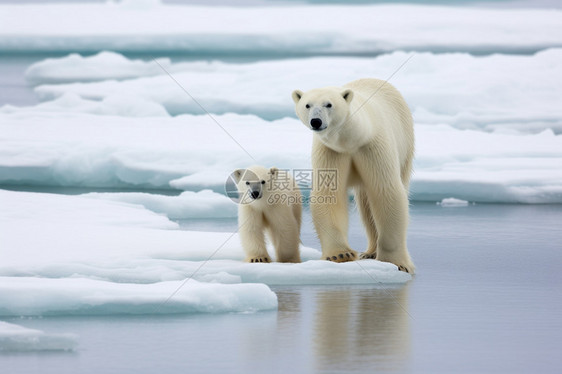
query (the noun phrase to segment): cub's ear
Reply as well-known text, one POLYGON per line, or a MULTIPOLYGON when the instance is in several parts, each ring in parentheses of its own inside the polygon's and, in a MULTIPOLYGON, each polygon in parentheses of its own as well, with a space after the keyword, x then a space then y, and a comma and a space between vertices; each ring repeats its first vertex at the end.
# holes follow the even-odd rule
POLYGON ((269 172, 273 177, 277 176, 278 170, 279 169, 275 167, 271 167, 269 171, 269 172))
POLYGON ((350 103, 353 98, 354 95, 352 90, 350 89, 346 89, 342 93, 341 92, 342 96, 347 103, 350 103))
POLYGON ((233 171, 231 175, 232 178, 234 179, 235 183, 238 183, 242 177, 245 171, 245 169, 238 169, 234 171, 233 171))
POLYGON ((294 90, 292 93, 292 98, 296 105, 299 102, 303 95, 303 92, 300 90, 294 90))

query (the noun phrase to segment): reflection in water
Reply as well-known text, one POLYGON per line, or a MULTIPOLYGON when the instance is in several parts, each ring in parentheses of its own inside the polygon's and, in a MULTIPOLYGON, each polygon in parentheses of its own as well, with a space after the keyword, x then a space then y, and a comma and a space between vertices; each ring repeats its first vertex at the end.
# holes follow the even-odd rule
POLYGON ((408 308, 407 302, 408 284, 397 288, 342 288, 321 290, 316 293, 316 320, 313 335, 317 372, 343 372, 352 370, 369 371, 402 372, 408 368, 410 360, 410 317, 407 312, 408 308))
POLYGON ((304 372, 311 372, 312 368, 309 363, 310 359, 309 349, 303 350, 302 346, 310 347, 310 323, 305 320, 309 312, 303 312, 301 302, 303 295, 303 289, 284 288, 277 292, 278 302, 278 311, 251 314, 246 316, 248 320, 239 325, 243 333, 241 339, 242 343, 237 346, 239 350, 239 357, 243 358, 240 363, 243 369, 242 373, 290 373, 298 369, 304 372))
POLYGON ((399 286, 376 286, 370 285, 287 287, 271 287, 277 294, 279 305, 277 312, 263 313, 246 317, 244 323, 240 325, 241 338, 237 346, 245 372, 295 373, 386 372, 400 372, 409 371, 411 360, 410 316, 408 314, 408 284, 399 286))

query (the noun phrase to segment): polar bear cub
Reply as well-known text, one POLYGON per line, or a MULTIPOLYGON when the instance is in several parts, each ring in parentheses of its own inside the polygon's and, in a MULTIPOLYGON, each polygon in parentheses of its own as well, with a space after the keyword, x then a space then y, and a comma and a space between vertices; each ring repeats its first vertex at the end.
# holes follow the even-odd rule
POLYGON ((296 89, 292 94, 298 117, 313 133, 312 160, 313 172, 318 173, 323 170, 333 170, 336 175, 335 183, 324 185, 320 183, 314 184, 311 194, 311 211, 314 224, 321 243, 323 256, 327 260, 341 262, 357 259, 357 252, 350 248, 347 237, 348 224, 347 191, 349 187, 354 188, 356 202, 368 236, 368 247, 360 258, 372 258, 393 263, 402 270, 413 274, 414 267, 408 252, 406 241, 408 221, 408 192, 414 149, 414 135, 412 114, 401 94, 388 82, 375 79, 362 79, 346 84, 342 87, 330 87, 315 89, 305 92, 296 89), (323 204, 322 201, 336 201, 332 204, 323 204))
POLYGON ((302 200, 300 191, 293 178, 289 175, 288 171, 280 170, 274 167, 268 169, 261 166, 252 166, 246 169, 239 169, 234 171, 231 176, 236 184, 240 198, 238 210, 239 235, 245 252, 247 262, 271 262, 266 246, 265 237, 266 232, 275 249, 277 261, 295 263, 301 262, 299 250, 302 207, 302 200))

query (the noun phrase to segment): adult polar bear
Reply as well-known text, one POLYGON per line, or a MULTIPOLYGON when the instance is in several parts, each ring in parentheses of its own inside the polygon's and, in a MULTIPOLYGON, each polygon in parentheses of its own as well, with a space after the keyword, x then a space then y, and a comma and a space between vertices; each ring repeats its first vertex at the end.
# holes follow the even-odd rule
POLYGON ((360 257, 395 263, 400 270, 413 273, 415 269, 408 252, 406 241, 408 221, 408 190, 414 152, 414 136, 412 115, 402 95, 388 82, 375 79, 360 79, 339 87, 330 87, 315 89, 305 92, 296 89, 292 94, 298 116, 305 125, 314 131, 312 151, 312 165, 316 176, 311 194, 311 211, 315 227, 321 243, 323 259, 342 262, 356 259, 358 253, 350 248, 347 238, 348 222, 347 188, 354 187, 357 205, 368 235, 368 248, 360 257), (323 183, 317 177, 322 170, 335 170, 336 184, 323 183))

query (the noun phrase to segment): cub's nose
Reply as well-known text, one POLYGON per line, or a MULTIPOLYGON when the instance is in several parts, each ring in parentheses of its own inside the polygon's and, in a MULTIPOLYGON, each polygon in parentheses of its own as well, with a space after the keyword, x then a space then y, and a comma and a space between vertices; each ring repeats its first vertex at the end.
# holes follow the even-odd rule
POLYGON ((313 130, 318 130, 322 125, 322 120, 319 118, 313 118, 312 120, 311 118, 310 124, 313 130))
POLYGON ((251 196, 253 199, 257 199, 259 197, 260 193, 259 191, 251 191, 251 196))

